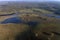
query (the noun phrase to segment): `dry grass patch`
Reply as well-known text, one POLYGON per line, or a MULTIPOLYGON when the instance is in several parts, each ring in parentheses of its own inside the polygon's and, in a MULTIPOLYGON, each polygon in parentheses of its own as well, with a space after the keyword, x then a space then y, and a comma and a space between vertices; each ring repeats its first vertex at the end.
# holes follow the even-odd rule
POLYGON ((16 35, 17 35, 23 32, 28 30, 29 28, 27 25, 23 24, 0 24, 0 40, 14 40, 16 35))

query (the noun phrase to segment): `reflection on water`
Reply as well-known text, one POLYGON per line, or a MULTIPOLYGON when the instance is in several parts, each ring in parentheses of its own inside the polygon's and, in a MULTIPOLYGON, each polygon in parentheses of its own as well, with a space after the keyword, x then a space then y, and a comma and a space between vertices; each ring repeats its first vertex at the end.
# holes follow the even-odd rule
POLYGON ((22 23, 24 21, 16 17, 12 17, 14 18, 9 18, 5 20, 2 22, 0 23, 2 24, 13 23, 17 23, 15 24, 19 23, 22 23))
POLYGON ((52 17, 56 18, 60 18, 60 15, 48 14, 44 14, 44 16, 52 17))

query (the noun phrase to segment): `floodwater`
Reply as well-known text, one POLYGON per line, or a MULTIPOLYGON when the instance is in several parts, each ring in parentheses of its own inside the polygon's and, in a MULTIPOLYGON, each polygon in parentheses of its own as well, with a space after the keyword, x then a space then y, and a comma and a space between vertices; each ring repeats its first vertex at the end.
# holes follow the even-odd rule
MULTIPOLYGON (((8 15, 12 16, 15 16, 11 18, 9 18, 7 19, 2 22, 0 22, 2 24, 13 23, 17 23, 15 24, 21 23, 25 23, 24 20, 20 19, 22 18, 17 17, 15 13, 11 14, 9 14, 5 15, 7 14, 3 15, 0 16, 10 16, 8 15)), ((42 14, 42 16, 54 17, 55 18, 60 18, 60 16, 59 15, 49 14, 42 14)), ((31 21, 26 23, 29 25, 34 25, 38 23, 35 21, 31 21)))
POLYGON ((24 21, 19 18, 15 17, 11 18, 9 18, 0 23, 2 24, 13 23, 17 23, 15 24, 19 23, 22 23, 24 21))
POLYGON ((56 18, 60 18, 60 15, 50 14, 44 14, 44 16, 52 17, 56 18))

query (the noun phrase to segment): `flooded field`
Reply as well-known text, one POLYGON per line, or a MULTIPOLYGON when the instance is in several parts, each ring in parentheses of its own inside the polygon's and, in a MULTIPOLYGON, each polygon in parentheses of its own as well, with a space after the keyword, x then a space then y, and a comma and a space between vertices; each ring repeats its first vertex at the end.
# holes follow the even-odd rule
POLYGON ((60 8, 60 3, 59 5, 60 2, 15 2, 13 1, 9 2, 8 0, 7 4, 1 5, 0 6, 0 40, 60 40, 60 10, 59 12, 60 8))

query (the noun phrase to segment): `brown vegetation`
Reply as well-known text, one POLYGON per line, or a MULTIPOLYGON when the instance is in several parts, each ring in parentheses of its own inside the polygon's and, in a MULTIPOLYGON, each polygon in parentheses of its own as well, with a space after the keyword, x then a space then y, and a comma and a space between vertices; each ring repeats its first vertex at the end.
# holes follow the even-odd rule
POLYGON ((15 40, 15 36, 17 36, 17 35, 22 33, 23 32, 27 31, 29 28, 27 25, 23 24, 0 24, 0 40, 15 40))

